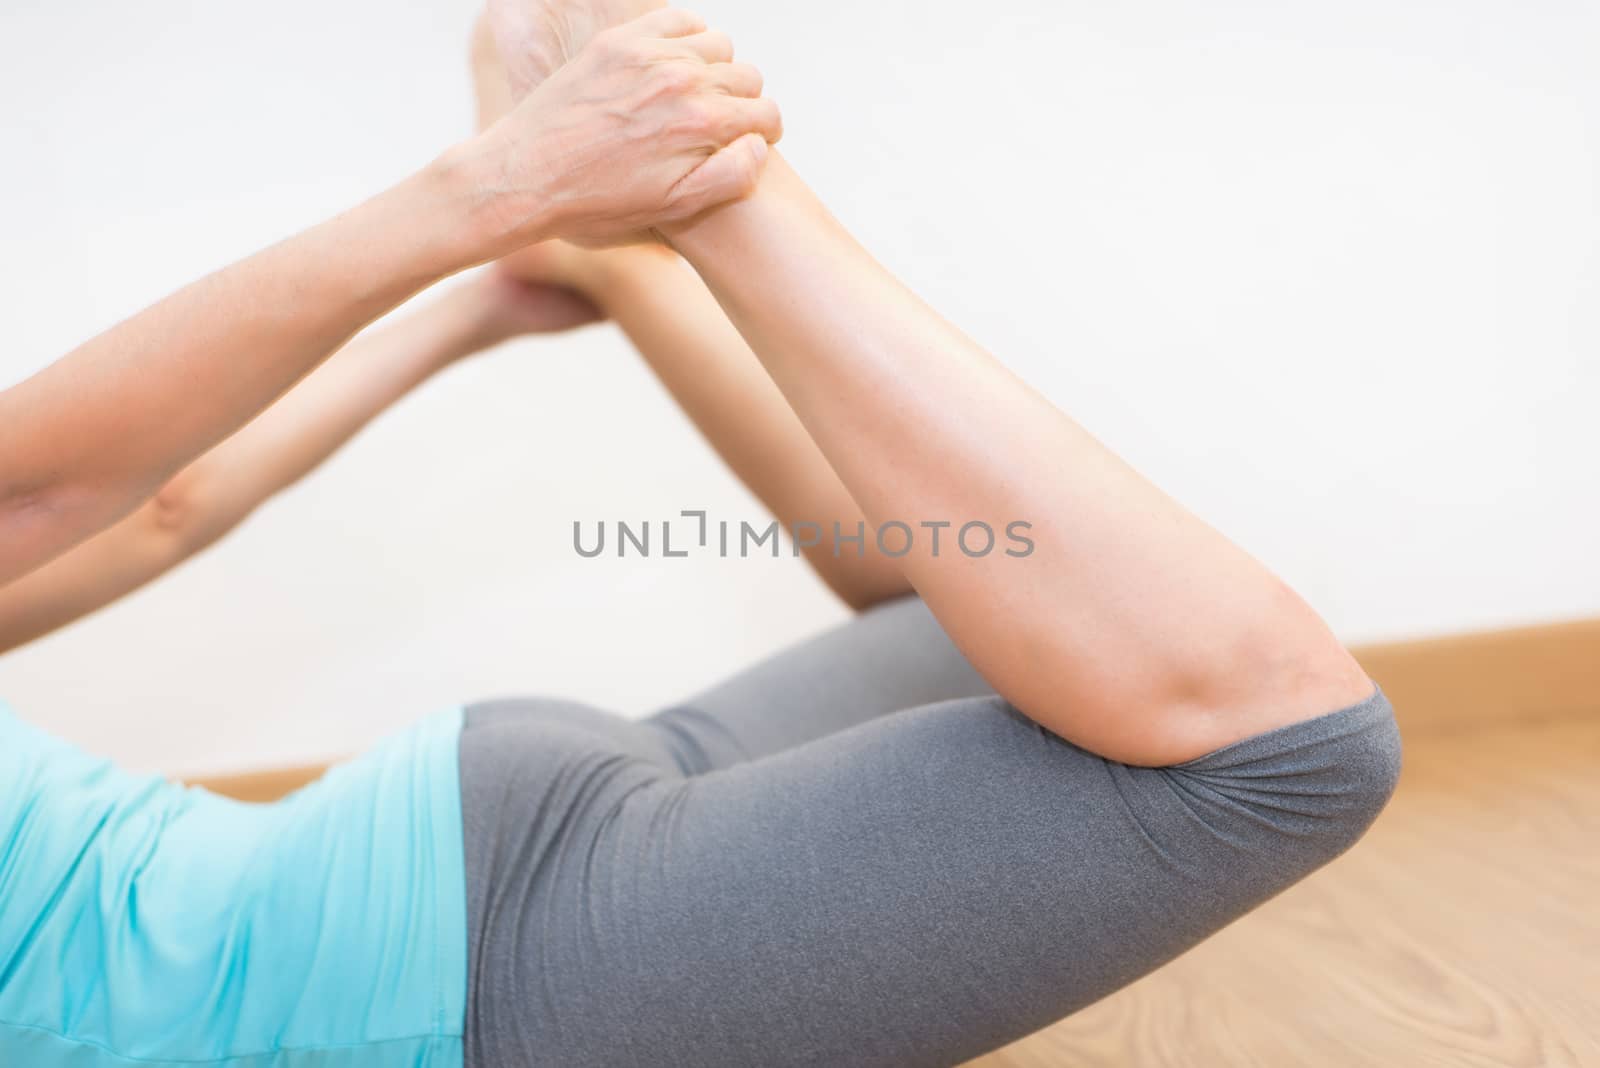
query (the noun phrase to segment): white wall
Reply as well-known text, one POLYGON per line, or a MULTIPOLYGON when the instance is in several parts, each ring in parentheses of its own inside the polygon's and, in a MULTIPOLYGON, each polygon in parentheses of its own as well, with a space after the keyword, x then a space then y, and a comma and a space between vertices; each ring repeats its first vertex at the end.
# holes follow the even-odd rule
MULTIPOLYGON (((1290 2, 813 0, 805 5, 704 0, 699 9, 733 34, 787 109, 790 156, 893 268, 1138 465, 1278 569, 1354 640, 1600 613, 1600 437, 1597 9, 1587 0, 1290 2)), ((794 561, 578 560, 568 544, 573 519, 655 518, 697 505, 734 519, 758 516, 609 330, 519 345, 451 374, 404 403, 332 464, 213 553, 114 610, 0 661, 0 693, 42 724, 142 767, 216 768, 337 754, 437 706, 501 692, 562 693, 639 712, 841 615, 794 561)), ((463 44, 472 9, 461 3, 10 0, 0 12, 2 385, 190 278, 341 208, 419 165, 469 123, 463 44)))

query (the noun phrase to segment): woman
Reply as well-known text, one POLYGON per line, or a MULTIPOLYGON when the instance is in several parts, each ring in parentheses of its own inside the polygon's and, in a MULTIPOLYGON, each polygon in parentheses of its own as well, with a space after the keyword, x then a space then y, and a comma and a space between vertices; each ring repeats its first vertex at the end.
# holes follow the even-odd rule
MULTIPOLYGON (((709 438, 781 519, 868 530, 869 552, 813 552, 812 561, 847 601, 872 611, 703 695, 636 723, 563 702, 497 701, 437 717, 281 804, 254 809, 121 776, 14 723, 0 727, 0 1049, 22 1064, 724 1064, 953 1064, 1041 1027, 1157 966, 1344 850, 1374 818, 1392 789, 1399 750, 1389 707, 1312 612, 1257 563, 1163 496, 900 287, 847 236, 765 141, 776 137, 776 116, 746 105, 675 152, 642 136, 616 143, 583 118, 598 86, 615 102, 655 70, 647 100, 700 115, 759 94, 759 79, 685 17, 662 13, 583 41, 614 15, 601 5, 544 2, 498 28, 510 55, 576 57, 563 65, 521 64, 528 96, 434 172, 433 213, 375 204, 243 266, 292 292, 264 307, 235 270, 173 309, 162 305, 66 359, 75 373, 0 395, 0 466, 12 491, 0 551, 20 574, 98 527, 261 406, 370 315, 451 268, 528 246, 507 262, 523 276, 578 289, 621 324, 709 438), (648 226, 667 240, 716 296, 661 250, 580 251, 542 237, 608 238, 648 226), (999 530, 1027 522, 1033 553, 969 555, 949 541, 971 523, 999 530), (554 143, 574 166, 548 194, 501 200, 554 143), (140 447, 101 457, 110 416, 140 447), (942 552, 928 536, 883 546, 895 524, 946 535, 942 552), (94 417, 60 423, 87 391, 108 401, 94 417), (694 200, 662 211, 663 193, 694 179, 694 200), (185 405, 198 375, 208 404, 185 405)), ((505 97, 480 41, 480 90, 491 118, 505 97)))

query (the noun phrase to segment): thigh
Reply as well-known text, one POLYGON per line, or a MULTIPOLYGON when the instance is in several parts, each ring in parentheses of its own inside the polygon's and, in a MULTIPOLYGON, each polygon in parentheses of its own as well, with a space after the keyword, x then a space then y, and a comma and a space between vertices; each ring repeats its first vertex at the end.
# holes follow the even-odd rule
POLYGON ((640 730, 640 722, 614 712, 571 700, 542 697, 516 697, 479 702, 466 707, 464 729, 471 736, 473 753, 479 762, 532 764, 532 773, 519 776, 525 781, 545 773, 553 763, 568 762, 573 751, 587 747, 618 757, 629 758, 670 771, 681 771, 674 753, 657 732, 640 730))
POLYGON ((880 605, 827 632, 773 656, 714 687, 645 721, 703 771, 775 753, 898 711, 948 699, 993 695, 992 689, 961 654, 920 599, 909 597, 880 605))
POLYGON ((502 1064, 585 1066, 952 1065, 1027 1034, 1114 990, 1177 954, 1341 851, 1371 821, 1393 784, 1396 740, 1386 703, 1375 701, 1272 733, 1174 768, 1135 768, 1109 762, 1064 743, 993 698, 957 700, 895 714, 773 756, 690 778, 646 777, 563 816, 571 829, 557 857, 543 856, 495 938, 506 963, 476 992, 468 1068, 502 1064))
POLYGON ((545 1063, 539 1058, 515 1060, 480 1055, 483 1050, 502 1050, 521 1035, 504 1030, 527 1022, 506 1015, 501 991, 517 990, 522 998, 530 988, 524 936, 531 929, 582 927, 582 910, 557 919, 540 912, 551 885, 569 885, 583 879, 595 823, 621 807, 626 797, 665 781, 682 781, 682 774, 658 737, 621 717, 570 701, 516 699, 475 705, 466 710, 459 755, 467 904, 469 971, 466 1043, 468 1064, 480 1067, 545 1063))

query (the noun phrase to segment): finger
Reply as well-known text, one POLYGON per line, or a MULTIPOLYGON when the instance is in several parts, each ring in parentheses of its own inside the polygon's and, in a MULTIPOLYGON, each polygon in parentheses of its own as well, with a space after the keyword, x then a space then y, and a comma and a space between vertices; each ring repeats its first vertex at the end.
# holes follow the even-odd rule
POLYGON ((769 98, 748 99, 736 97, 730 97, 720 103, 720 120, 713 132, 720 142, 727 143, 742 135, 752 133, 760 135, 768 144, 775 144, 781 139, 783 131, 782 116, 777 104, 769 98))
POLYGON ((747 63, 712 63, 708 72, 711 85, 730 96, 744 98, 755 98, 760 96, 764 87, 764 77, 756 67, 747 63))
POLYGON ((621 27, 628 35, 659 38, 681 38, 702 33, 707 30, 706 22, 697 15, 677 8, 664 8, 644 15, 625 24, 621 27))
POLYGON ((730 63, 734 56, 734 46, 732 40, 724 33, 713 30, 678 38, 678 44, 688 52, 699 57, 708 63, 730 63))
POLYGON ((669 222, 689 218, 726 202, 744 197, 754 191, 769 155, 768 143, 761 135, 752 133, 740 137, 709 157, 680 181, 672 192, 669 222))

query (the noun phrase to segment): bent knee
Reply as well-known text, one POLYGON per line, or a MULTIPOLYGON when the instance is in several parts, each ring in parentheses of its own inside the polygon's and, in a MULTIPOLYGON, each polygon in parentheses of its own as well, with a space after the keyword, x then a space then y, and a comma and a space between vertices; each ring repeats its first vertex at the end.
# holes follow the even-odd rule
POLYGON ((1395 791, 1401 768, 1401 741, 1390 704, 1380 691, 1374 691, 1366 701, 1328 714, 1262 733, 1197 759, 1164 770, 1186 791, 1206 797, 1214 819, 1226 824, 1226 834, 1262 858, 1268 866, 1281 865, 1290 882, 1348 850, 1374 822, 1395 791))

